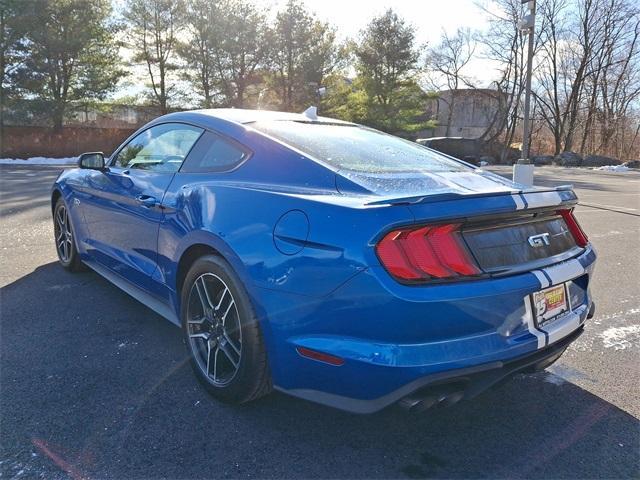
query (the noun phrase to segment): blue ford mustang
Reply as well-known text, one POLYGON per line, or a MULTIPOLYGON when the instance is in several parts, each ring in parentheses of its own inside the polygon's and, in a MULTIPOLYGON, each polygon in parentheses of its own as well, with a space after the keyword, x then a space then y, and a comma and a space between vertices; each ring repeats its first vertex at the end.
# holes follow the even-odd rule
POLYGON ((571 211, 578 200, 570 187, 527 188, 414 143, 361 126, 315 115, 229 109, 174 113, 156 119, 133 134, 106 160, 100 152, 81 155, 78 168, 63 172, 53 186, 51 199, 57 252, 62 266, 73 271, 86 265, 181 328, 198 379, 217 399, 245 403, 274 389, 353 412, 370 413, 395 403, 417 410, 469 398, 515 372, 533 371, 551 365, 580 333, 595 309, 588 289, 596 255, 571 211))

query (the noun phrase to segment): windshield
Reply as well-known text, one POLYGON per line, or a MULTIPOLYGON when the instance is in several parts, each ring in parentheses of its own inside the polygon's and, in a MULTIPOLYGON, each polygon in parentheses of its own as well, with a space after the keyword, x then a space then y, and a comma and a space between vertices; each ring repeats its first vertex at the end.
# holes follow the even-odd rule
POLYGON ((337 124, 314 122, 282 121, 251 122, 252 127, 277 139, 307 154, 340 170, 373 174, 398 173, 422 173, 468 171, 469 167, 443 156, 416 143, 364 127, 346 124, 337 124))

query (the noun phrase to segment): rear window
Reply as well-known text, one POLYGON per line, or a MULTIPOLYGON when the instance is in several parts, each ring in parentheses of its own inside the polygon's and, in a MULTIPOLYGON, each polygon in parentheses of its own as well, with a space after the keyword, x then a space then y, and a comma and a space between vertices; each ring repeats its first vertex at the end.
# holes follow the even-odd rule
POLYGON ((468 171, 469 168, 458 162, 451 160, 416 143, 364 127, 349 125, 313 122, 283 121, 251 122, 252 127, 277 139, 307 154, 340 170, 373 174, 398 173, 428 173, 435 172, 468 171))

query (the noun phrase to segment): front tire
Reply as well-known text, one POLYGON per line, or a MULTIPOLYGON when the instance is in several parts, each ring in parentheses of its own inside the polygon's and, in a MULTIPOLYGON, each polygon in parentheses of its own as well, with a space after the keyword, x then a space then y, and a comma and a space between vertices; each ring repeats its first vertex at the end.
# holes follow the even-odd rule
POLYGON ((58 259, 61 266, 67 270, 72 272, 76 272, 84 270, 84 266, 77 251, 74 231, 69 214, 68 209, 62 198, 59 198, 55 205, 53 217, 54 225, 54 235, 58 259))
POLYGON ((215 398, 229 403, 244 403, 268 394, 271 390, 271 382, 262 335, 250 301, 241 283, 227 262, 215 255, 207 255, 196 260, 187 274, 181 290, 181 317, 184 337, 191 359, 191 365, 198 379, 215 398))

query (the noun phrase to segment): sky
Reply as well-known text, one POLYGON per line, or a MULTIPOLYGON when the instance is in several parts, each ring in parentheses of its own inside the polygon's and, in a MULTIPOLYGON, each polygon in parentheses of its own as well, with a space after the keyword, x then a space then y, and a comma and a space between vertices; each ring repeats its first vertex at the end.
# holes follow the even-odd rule
MULTIPOLYGON (((486 23, 485 16, 474 0, 303 0, 304 4, 320 18, 336 26, 338 33, 341 37, 355 37, 373 17, 380 15, 389 8, 393 8, 400 16, 411 23, 416 29, 418 43, 428 42, 432 43, 437 41, 443 29, 452 34, 458 27, 467 27, 473 29, 483 29, 486 23)), ((277 8, 282 7, 286 4, 286 0, 257 0, 255 3, 267 6, 273 5, 277 8)))
MULTIPOLYGON (((443 31, 452 34, 459 28, 466 28, 483 31, 487 26, 487 14, 482 8, 493 10, 493 0, 301 0, 318 18, 331 24, 336 28, 338 39, 356 38, 361 30, 365 28, 371 19, 384 13, 388 8, 392 8, 416 29, 416 44, 421 45, 428 44, 432 45, 437 44, 443 31)), ((474 79, 474 84, 480 87, 487 87, 496 76, 495 67, 490 61, 483 59, 481 50, 477 47, 475 56, 467 66, 464 73, 474 79)), ((288 0, 252 0, 257 4, 269 9, 274 16, 277 10, 284 8, 288 0)), ((129 95, 139 92, 142 88, 140 83, 129 79, 128 84, 118 95, 129 95)), ((122 8, 125 0, 115 0, 116 7, 122 8)))
MULTIPOLYGON (((416 28, 416 40, 418 44, 437 44, 443 31, 452 34, 459 28, 466 28, 483 31, 487 26, 487 14, 483 9, 494 10, 491 0, 302 0, 305 5, 321 19, 335 26, 340 39, 356 37, 372 18, 380 15, 390 8, 416 28)), ((480 51, 476 50, 477 54, 470 64, 467 72, 478 80, 479 86, 487 86, 495 77, 491 63, 483 59, 480 51)), ((276 9, 284 7, 287 0, 253 0, 258 4, 276 9)))

